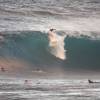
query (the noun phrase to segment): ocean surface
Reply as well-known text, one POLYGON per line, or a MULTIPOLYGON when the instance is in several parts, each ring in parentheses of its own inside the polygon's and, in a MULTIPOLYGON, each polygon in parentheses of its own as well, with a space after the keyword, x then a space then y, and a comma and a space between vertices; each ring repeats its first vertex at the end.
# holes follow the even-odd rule
POLYGON ((100 82, 100 0, 0 0, 0 100, 100 100, 100 83, 89 84, 87 80, 89 79, 100 82), (54 45, 49 38, 48 31, 52 28, 56 29, 56 37, 55 35, 56 42, 54 45), (29 82, 25 82, 26 79, 29 82))
POLYGON ((73 32, 78 32, 81 34, 91 35, 91 31, 93 35, 93 32, 99 33, 100 31, 100 1, 98 0, 0 0, 0 31, 4 31, 21 30, 19 31, 27 30, 46 31, 51 28, 55 28, 58 30, 63 30, 71 34, 73 34, 73 32))
MULTIPOLYGON (((100 83, 89 84, 87 81, 88 80, 76 80, 60 79, 29 79, 29 83, 24 83, 24 79, 18 78, 8 78, 8 79, 3 78, 1 79, 0 80, 0 100, 99 100, 100 98, 100 83)), ((98 81, 100 81, 99 79, 98 81)))

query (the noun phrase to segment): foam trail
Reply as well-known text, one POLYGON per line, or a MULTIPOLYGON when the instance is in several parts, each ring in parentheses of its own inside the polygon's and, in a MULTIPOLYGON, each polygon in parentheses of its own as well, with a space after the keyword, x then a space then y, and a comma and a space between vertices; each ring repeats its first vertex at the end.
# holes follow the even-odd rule
POLYGON ((66 53, 65 55, 66 51, 64 48, 64 44, 65 46, 64 41, 64 40, 66 36, 61 36, 57 34, 56 35, 55 37, 56 43, 51 42, 54 40, 54 36, 50 41, 49 39, 49 46, 50 50, 49 48, 51 54, 60 59, 65 60, 66 58, 66 53))

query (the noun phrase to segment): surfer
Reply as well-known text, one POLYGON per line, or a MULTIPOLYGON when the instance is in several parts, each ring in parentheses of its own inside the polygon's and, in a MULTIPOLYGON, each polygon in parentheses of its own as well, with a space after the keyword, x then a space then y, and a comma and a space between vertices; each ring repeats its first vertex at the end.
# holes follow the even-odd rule
POLYGON ((100 83, 100 82, 93 81, 89 79, 88 78, 88 83, 100 83))
POLYGON ((55 46, 57 44, 57 40, 55 30, 57 29, 50 29, 48 33, 48 35, 50 46, 55 46))
POLYGON ((53 35, 52 36, 55 34, 55 30, 57 29, 53 29, 53 28, 49 30, 49 35, 53 35))
POLYGON ((88 80, 89 83, 95 83, 89 79, 88 80))
POLYGON ((4 72, 6 71, 4 67, 1 67, 1 71, 4 72))
POLYGON ((26 79, 25 81, 24 79, 24 84, 27 86, 31 86, 32 85, 31 81, 26 79))

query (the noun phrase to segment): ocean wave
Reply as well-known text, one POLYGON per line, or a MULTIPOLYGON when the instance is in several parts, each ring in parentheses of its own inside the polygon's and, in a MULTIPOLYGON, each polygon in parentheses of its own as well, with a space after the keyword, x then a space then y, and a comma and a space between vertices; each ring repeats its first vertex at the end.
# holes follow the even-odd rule
MULTIPOLYGON (((53 71, 57 71, 60 67, 60 69, 64 69, 65 71, 69 69, 76 70, 88 70, 97 71, 99 70, 100 62, 99 63, 100 55, 100 40, 94 40, 86 36, 81 35, 81 37, 68 36, 68 34, 62 43, 64 43, 64 45, 58 44, 63 47, 63 50, 68 51, 64 53, 64 56, 68 59, 63 60, 58 58, 60 58, 61 57, 57 57, 55 50, 56 50, 61 53, 61 49, 57 48, 58 49, 51 50, 49 44, 48 35, 39 31, 23 31, 21 32, 15 32, 9 33, 11 32, 6 32, 6 34, 3 34, 4 41, 0 41, 0 58, 7 59, 15 58, 18 59, 23 60, 33 65, 33 67, 31 66, 32 69, 37 68, 45 72, 44 69, 48 70, 56 68, 58 69, 53 71)), ((62 36, 63 34, 59 32, 58 34, 62 36)), ((37 69, 35 72, 37 71, 38 73, 37 69)))
POLYGON ((71 32, 73 32, 77 31, 81 33, 83 32, 85 34, 87 31, 87 35, 91 33, 92 31, 100 33, 100 11, 100 4, 99 0, 83 0, 85 1, 79 0, 41 0, 19 0, 9 0, 3 1, 5 0, 0 0, 0 31, 23 31, 28 30, 39 31, 45 31, 51 28, 52 27, 56 28, 58 30, 67 30, 71 32))

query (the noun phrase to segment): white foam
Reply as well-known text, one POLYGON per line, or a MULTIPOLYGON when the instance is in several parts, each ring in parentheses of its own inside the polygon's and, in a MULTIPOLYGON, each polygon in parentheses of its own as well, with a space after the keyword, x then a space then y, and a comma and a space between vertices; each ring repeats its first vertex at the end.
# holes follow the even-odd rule
MULTIPOLYGON (((50 28, 54 28, 58 30, 59 31, 64 31, 67 35, 71 36, 75 36, 77 37, 81 35, 85 35, 93 38, 99 38, 100 40, 100 18, 98 17, 92 17, 84 18, 86 17, 82 18, 81 17, 77 18, 70 18, 66 19, 60 18, 54 18, 53 16, 47 17, 49 16, 41 17, 42 16, 34 17, 25 17, 19 16, 17 17, 24 20, 18 22, 16 21, 9 21, 9 22, 5 20, 0 20, 1 21, 0 25, 3 27, 0 27, 0 30, 3 31, 20 31, 18 30, 23 31, 28 30, 35 31, 39 31, 47 33, 47 32, 50 28)), ((13 16, 8 16, 11 17, 13 16)), ((3 15, 2 17, 4 17, 3 15)))
POLYGON ((100 18, 94 18, 96 17, 92 18, 94 17, 91 17, 87 18, 78 18, 62 19, 58 19, 52 18, 46 19, 48 18, 43 19, 39 19, 43 21, 43 23, 38 25, 35 25, 31 23, 31 28, 29 25, 30 29, 30 30, 34 30, 39 29, 37 30, 44 32, 44 30, 47 34, 48 29, 53 28, 57 29, 57 31, 64 31, 67 35, 72 36, 80 37, 78 36, 82 35, 89 36, 89 37, 94 38, 99 38, 100 40, 100 18))
POLYGON ((51 41, 54 40, 53 37, 50 41, 49 39, 49 45, 50 49, 49 49, 51 54, 52 54, 58 58, 64 60, 66 59, 66 53, 65 55, 66 50, 64 48, 64 42, 65 36, 61 36, 57 34, 56 35, 54 38, 55 38, 56 42, 56 44, 51 41))

